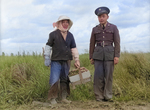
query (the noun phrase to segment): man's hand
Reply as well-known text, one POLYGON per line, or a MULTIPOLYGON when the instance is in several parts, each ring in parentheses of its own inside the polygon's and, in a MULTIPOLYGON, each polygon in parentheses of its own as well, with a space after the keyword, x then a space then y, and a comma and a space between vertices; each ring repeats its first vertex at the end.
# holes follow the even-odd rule
POLYGON ((79 68, 80 66, 80 61, 78 60, 76 60, 74 64, 76 68, 79 68))
POLYGON ((114 57, 114 62, 115 66, 117 63, 118 65, 119 59, 118 57, 114 57))
POLYGON ((92 59, 90 59, 91 64, 94 64, 94 60, 92 59))

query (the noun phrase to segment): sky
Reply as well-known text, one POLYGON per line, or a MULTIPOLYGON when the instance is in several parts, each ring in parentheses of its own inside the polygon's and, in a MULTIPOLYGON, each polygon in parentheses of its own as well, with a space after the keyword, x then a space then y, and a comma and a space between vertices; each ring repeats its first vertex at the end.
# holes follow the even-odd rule
POLYGON ((121 52, 127 51, 130 52, 150 52, 150 0, 91 0, 0 0, 0 53, 4 52, 4 53, 8 55, 12 53, 17 54, 18 52, 22 53, 23 51, 31 53, 33 52, 42 53, 42 47, 45 47, 47 41, 49 36, 49 33, 55 30, 52 25, 57 20, 60 15, 67 15, 73 21, 73 25, 70 30, 73 35, 75 39, 78 50, 80 54, 85 53, 89 48, 89 44, 92 28, 99 24, 98 19, 94 12, 96 8, 103 6, 109 7, 110 11, 108 22, 114 24, 118 27, 120 35, 121 41, 121 52))

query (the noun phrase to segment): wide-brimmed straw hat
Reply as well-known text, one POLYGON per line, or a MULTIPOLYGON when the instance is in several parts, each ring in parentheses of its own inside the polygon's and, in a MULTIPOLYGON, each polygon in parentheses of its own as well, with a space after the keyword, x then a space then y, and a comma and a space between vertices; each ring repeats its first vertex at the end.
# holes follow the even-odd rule
POLYGON ((73 24, 73 23, 69 17, 64 15, 60 16, 56 22, 58 24, 60 21, 65 20, 69 20, 69 24, 68 31, 70 29, 73 24))

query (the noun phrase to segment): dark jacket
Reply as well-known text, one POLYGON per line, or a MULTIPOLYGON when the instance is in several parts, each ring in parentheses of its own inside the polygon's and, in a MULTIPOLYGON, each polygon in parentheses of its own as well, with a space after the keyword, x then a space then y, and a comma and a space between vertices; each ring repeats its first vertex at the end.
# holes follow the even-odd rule
POLYGON ((54 31, 49 34, 49 38, 47 43, 45 44, 51 46, 52 48, 52 53, 51 60, 72 60, 72 57, 71 48, 75 48, 76 46, 75 41, 73 35, 69 32, 67 33, 66 42, 64 39, 59 29, 58 29, 54 31))
POLYGON ((120 57, 120 37, 119 32, 116 26, 108 22, 107 23, 107 24, 104 30, 102 28, 100 25, 100 24, 93 28, 90 41, 90 46, 89 55, 90 59, 105 60, 114 60, 114 57, 120 57), (109 44, 109 45, 102 47, 104 46, 96 46, 95 48, 95 44, 100 43, 100 45, 103 41, 105 44, 109 44), (114 43, 114 48, 113 46, 114 43))

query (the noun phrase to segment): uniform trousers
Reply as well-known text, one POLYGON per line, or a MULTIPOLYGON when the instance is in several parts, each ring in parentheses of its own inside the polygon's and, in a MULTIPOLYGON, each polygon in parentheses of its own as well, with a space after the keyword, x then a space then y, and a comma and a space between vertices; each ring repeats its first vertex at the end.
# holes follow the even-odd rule
POLYGON ((98 60, 94 60, 94 65, 95 69, 94 76, 94 90, 95 98, 98 99, 111 99, 112 97, 112 87, 113 75, 114 65, 114 61, 106 61, 98 60))

